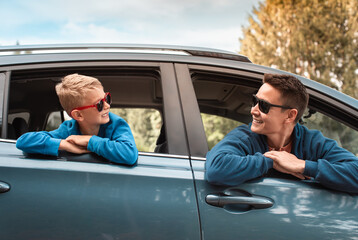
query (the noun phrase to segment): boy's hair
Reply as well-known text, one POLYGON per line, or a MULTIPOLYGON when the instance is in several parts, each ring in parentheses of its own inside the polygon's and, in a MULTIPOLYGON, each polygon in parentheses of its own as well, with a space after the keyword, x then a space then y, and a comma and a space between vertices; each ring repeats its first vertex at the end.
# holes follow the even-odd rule
POLYGON ((263 79, 263 83, 269 84, 273 87, 281 92, 282 98, 284 105, 298 110, 298 113, 296 117, 295 122, 297 122, 301 119, 308 104, 309 96, 304 85, 295 77, 290 75, 270 74, 265 74, 263 79))
POLYGON ((88 76, 83 75, 77 74, 71 74, 66 76, 62 78, 62 82, 56 85, 55 89, 60 101, 61 105, 67 113, 69 115, 71 115, 71 111, 75 108, 83 105, 83 100, 88 90, 99 88, 103 88, 101 82, 96 78, 88 76))

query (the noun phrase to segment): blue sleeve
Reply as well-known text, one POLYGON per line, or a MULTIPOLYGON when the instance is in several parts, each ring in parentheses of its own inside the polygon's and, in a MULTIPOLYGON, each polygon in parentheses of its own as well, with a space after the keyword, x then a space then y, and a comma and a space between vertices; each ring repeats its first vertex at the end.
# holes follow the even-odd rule
POLYGON ((306 164, 304 174, 305 175, 312 177, 326 187, 337 190, 354 193, 358 193, 358 158, 352 153, 343 148, 339 147, 336 141, 326 138, 319 132, 315 132, 314 136, 310 138, 311 142, 312 150, 315 149, 315 155, 306 160, 306 164))
POLYGON ((106 130, 106 136, 104 137, 92 136, 88 144, 87 149, 113 162, 130 165, 132 165, 136 163, 138 156, 138 152, 131 130, 129 126, 123 119, 119 118, 119 119, 114 120, 106 130))
POLYGON ((272 159, 263 156, 262 152, 265 152, 266 147, 264 143, 257 138, 250 137, 248 134, 248 130, 242 132, 239 127, 232 131, 207 154, 206 167, 206 180, 212 184, 233 186, 238 185, 248 180, 259 177, 265 174, 273 165, 272 159))
POLYGON ((29 132, 24 134, 17 140, 16 145, 17 148, 27 153, 33 153, 49 155, 58 156, 58 150, 61 140, 69 136, 67 128, 67 122, 64 122, 59 128, 53 131, 49 132, 44 131, 36 132, 29 132))

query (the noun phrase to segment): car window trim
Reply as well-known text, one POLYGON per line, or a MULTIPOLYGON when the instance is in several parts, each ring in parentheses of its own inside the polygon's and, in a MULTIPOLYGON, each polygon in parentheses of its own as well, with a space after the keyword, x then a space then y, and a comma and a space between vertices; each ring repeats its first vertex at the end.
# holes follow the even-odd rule
POLYGON ((188 139, 188 145, 189 151, 191 156, 205 157, 208 150, 208 147, 204 127, 201 118, 200 112, 191 78, 187 64, 180 64, 176 63, 175 66, 177 77, 178 86, 180 95, 180 99, 183 109, 183 115, 185 123, 186 130, 186 134, 188 139))
POLYGON ((160 69, 162 81, 163 101, 164 115, 164 119, 166 130, 166 135, 168 143, 168 148, 169 154, 185 155, 189 155, 189 152, 185 132, 184 119, 178 89, 174 66, 172 63, 160 63, 160 69))
POLYGON ((10 85, 10 81, 11 71, 5 71, 5 80, 4 89, 3 104, 2 121, 1 138, 5 138, 4 139, 7 137, 8 123, 7 125, 8 119, 8 110, 9 98, 9 94, 10 88, 9 90, 10 85))

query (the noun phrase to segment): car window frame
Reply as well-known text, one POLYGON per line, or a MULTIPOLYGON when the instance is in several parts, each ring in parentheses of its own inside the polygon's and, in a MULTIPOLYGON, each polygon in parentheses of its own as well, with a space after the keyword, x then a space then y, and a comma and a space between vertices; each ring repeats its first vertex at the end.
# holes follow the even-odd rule
MULTIPOLYGON (((180 100, 175 71, 173 63, 161 62, 150 62, 138 61, 134 62, 130 61, 93 61, 89 62, 81 60, 75 61, 71 62, 39 63, 2 67, 0 70, 6 72, 6 82, 4 90, 3 120, 7 122, 8 106, 9 102, 8 102, 11 78, 9 77, 13 71, 32 70, 48 70, 65 68, 98 67, 151 67, 159 69, 162 86, 163 98, 163 117, 167 131, 168 148, 169 150, 168 154, 175 156, 184 156, 188 159, 189 154, 184 124, 184 119, 180 100)), ((7 126, 3 126, 2 129, 1 138, 6 139, 7 133, 7 126)), ((158 153, 152 153, 156 155, 158 153)))
MULTIPOLYGON (((202 71, 214 73, 235 75, 246 78, 247 80, 236 84, 257 88, 261 87, 263 75, 266 73, 283 73, 278 70, 269 71, 272 69, 262 69, 262 72, 256 72, 248 70, 238 69, 240 68, 239 64, 237 69, 205 65, 189 64, 175 64, 183 66, 176 72, 181 73, 178 77, 182 83, 181 92, 185 92, 186 97, 182 98, 182 102, 189 143, 196 142, 196 144, 189 144, 191 156, 204 161, 208 150, 204 127, 200 115, 199 105, 195 97, 195 93, 190 75, 191 71, 202 71), (194 96, 196 100, 185 101, 189 99, 188 95, 194 96), (196 119, 200 119, 200 122, 190 120, 193 115, 196 119), (197 142, 201 140, 201 144, 197 142), (199 118, 197 117, 199 113, 199 118)), ((315 110, 353 129, 358 130, 358 110, 352 106, 343 102, 336 97, 323 92, 324 89, 329 87, 320 84, 323 90, 311 88, 311 84, 315 84, 316 82, 305 84, 308 80, 300 76, 296 76, 306 85, 307 91, 310 97, 308 108, 315 110), (337 113, 343 114, 337 117, 337 113)))
POLYGON ((181 100, 183 107, 183 113, 185 121, 185 125, 187 129, 187 135, 188 139, 190 156, 193 159, 206 161, 206 154, 208 151, 208 145, 204 127, 201 117, 201 114, 193 85, 192 79, 190 74, 191 70, 205 71, 207 72, 232 74, 246 77, 249 79, 254 79, 254 82, 248 82, 249 86, 258 86, 260 85, 263 74, 252 72, 227 68, 215 67, 211 66, 188 64, 175 64, 178 77, 178 81, 179 89, 181 93, 181 100))

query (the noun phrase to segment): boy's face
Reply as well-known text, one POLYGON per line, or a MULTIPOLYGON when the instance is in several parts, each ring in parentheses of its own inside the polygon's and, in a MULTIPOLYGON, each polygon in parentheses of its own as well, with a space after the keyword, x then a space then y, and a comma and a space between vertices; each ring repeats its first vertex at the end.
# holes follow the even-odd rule
MULTIPOLYGON (((109 122, 109 115, 110 105, 106 102, 104 100, 103 105, 103 109, 100 113, 96 107, 86 108, 88 109, 78 110, 81 112, 82 118, 81 124, 82 126, 86 126, 90 128, 94 127, 98 127, 98 126, 109 122)), ((102 88, 96 88, 88 91, 84 97, 83 106, 91 105, 95 105, 96 104, 104 98, 106 94, 105 93, 102 88)))

